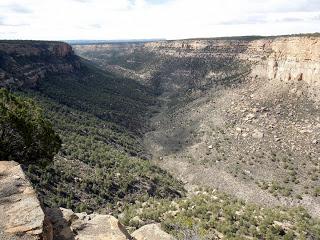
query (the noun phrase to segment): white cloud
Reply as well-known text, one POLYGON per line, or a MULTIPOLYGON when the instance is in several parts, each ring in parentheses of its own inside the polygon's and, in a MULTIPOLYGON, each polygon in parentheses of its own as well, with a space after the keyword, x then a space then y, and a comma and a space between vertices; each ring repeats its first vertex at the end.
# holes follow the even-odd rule
POLYGON ((207 37, 239 35, 269 35, 320 31, 320 0, 314 0, 193 0, 87 0, 1 0, 0 7, 0 28, 1 38, 20 39, 51 39, 55 40, 78 39, 108 39, 169 38, 167 39, 198 37, 207 37))

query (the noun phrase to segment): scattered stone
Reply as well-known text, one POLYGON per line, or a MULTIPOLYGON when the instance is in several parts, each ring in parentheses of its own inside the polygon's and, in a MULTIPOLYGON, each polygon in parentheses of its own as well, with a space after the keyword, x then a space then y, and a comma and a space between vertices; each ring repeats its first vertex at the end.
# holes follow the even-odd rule
POLYGON ((304 134, 309 133, 310 133, 314 132, 310 129, 302 129, 304 130, 300 130, 300 133, 304 134))
POLYGON ((252 133, 252 137, 258 139, 262 139, 264 137, 264 133, 263 133, 258 130, 254 130, 253 135, 252 133))
POLYGON ((297 75, 296 78, 297 81, 302 81, 303 79, 303 73, 301 73, 297 75))
POLYGON ((260 111, 263 112, 267 112, 268 110, 269 109, 265 107, 261 107, 260 111))
POLYGON ((237 132, 241 133, 242 131, 242 129, 238 127, 236 129, 237 132))
POLYGON ((297 97, 301 97, 303 95, 303 91, 299 90, 296 92, 297 97))
POLYGON ((278 136, 274 136, 274 140, 275 142, 279 142, 281 140, 278 136))
POLYGON ((288 222, 284 222, 274 221, 274 225, 279 227, 286 231, 288 231, 292 229, 293 229, 294 226, 290 223, 288 222))
POLYGON ((256 115, 252 113, 251 113, 247 115, 244 120, 247 121, 251 120, 257 117, 256 116, 256 115))
POLYGON ((108 215, 101 215, 91 214, 84 222, 75 221, 71 226, 76 233, 75 240, 93 240, 91 239, 98 240, 127 240, 132 238, 127 231, 115 217, 108 215))
POLYGON ((72 231, 70 226, 72 222, 76 219, 80 219, 79 218, 72 210, 61 208, 55 208, 51 209, 47 208, 46 210, 46 214, 48 217, 53 226, 53 233, 54 239, 59 239, 63 240, 72 239, 74 238, 74 235, 72 231))

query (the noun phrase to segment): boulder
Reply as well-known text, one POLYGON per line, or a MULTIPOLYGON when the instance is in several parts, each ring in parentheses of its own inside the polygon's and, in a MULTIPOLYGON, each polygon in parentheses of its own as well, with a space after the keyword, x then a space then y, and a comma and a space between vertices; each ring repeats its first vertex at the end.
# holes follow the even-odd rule
POLYGON ((148 224, 133 232, 132 235, 136 240, 176 240, 172 236, 162 230, 161 231, 160 224, 148 224))
POLYGON ((50 223, 46 218, 36 194, 26 177, 22 169, 18 163, 11 161, 0 161, 0 211, 1 215, 0 222, 0 239, 3 240, 15 239, 32 240, 37 239, 48 240, 52 240, 52 227, 50 223))
POLYGON ((103 215, 93 214, 82 220, 78 220, 72 223, 71 227, 76 233, 75 240, 93 240, 91 239, 100 240, 127 240, 132 238, 123 226, 115 217, 108 215, 103 215))
POLYGON ((259 131, 260 130, 254 130, 253 134, 252 135, 253 138, 258 139, 262 139, 264 137, 264 133, 259 131))
POLYGON ((109 215, 104 215, 94 214, 88 215, 85 213, 74 213, 72 210, 60 208, 53 209, 47 209, 46 211, 49 218, 53 225, 54 233, 54 239, 65 240, 93 240, 91 239, 100 240, 128 240, 132 239, 132 238, 121 223, 114 217, 109 215))
POLYGON ((47 208, 46 210, 46 214, 53 226, 53 238, 63 240, 74 239, 74 234, 72 231, 71 227, 72 221, 78 218, 72 210, 61 208, 53 208, 51 209, 47 208))

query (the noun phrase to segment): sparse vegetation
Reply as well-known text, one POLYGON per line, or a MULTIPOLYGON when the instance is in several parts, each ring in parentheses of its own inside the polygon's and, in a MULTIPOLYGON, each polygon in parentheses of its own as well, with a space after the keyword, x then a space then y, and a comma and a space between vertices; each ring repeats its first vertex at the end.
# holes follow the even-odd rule
POLYGON ((136 227, 130 221, 133 217, 138 216, 144 223, 153 222, 161 222, 164 229, 174 235, 179 239, 184 239, 184 232, 194 232, 202 239, 214 239, 219 236, 228 239, 246 239, 250 238, 257 239, 318 239, 320 236, 320 222, 312 218, 304 209, 300 208, 287 209, 283 208, 263 208, 259 206, 246 203, 214 190, 206 189, 201 189, 194 192, 190 197, 172 201, 151 199, 146 202, 134 204, 127 208, 122 219, 122 223, 136 227))

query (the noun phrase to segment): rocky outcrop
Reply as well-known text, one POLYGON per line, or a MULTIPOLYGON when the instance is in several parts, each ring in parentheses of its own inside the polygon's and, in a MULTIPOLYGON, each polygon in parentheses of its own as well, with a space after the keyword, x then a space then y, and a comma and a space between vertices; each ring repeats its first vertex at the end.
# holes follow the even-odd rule
POLYGON ((110 215, 106 215, 79 213, 75 213, 71 210, 62 208, 46 209, 47 215, 53 225, 54 239, 65 240, 89 240, 93 239, 98 240, 165 240, 173 240, 175 239, 160 228, 160 224, 152 224, 146 225, 137 230, 130 235, 122 224, 117 219, 110 215))
POLYGON ((148 224, 135 231, 130 235, 122 224, 117 219, 110 215, 106 215, 79 213, 74 213, 71 209, 58 208, 46 210, 47 215, 53 225, 54 239, 65 240, 89 240, 93 239, 98 240, 175 240, 172 236, 160 229, 160 224, 148 224))
POLYGON ((48 240, 52 240, 52 226, 47 220, 39 202, 37 198, 37 195, 26 178, 20 166, 16 162, 8 161, 0 161, 0 212, 1 216, 0 221, 0 240, 12 240, 16 239, 33 240, 37 239, 48 240))
POLYGON ((317 102, 320 102, 320 83, 319 79, 320 69, 320 38, 315 36, 303 37, 281 37, 274 39, 257 40, 250 43, 246 52, 240 57, 249 60, 252 64, 252 76, 256 76, 267 79, 275 85, 281 83, 290 84, 294 88, 303 88, 303 92, 311 99, 317 102))
POLYGON ((46 210, 48 217, 53 224, 54 232, 54 239, 65 240, 70 240, 74 239, 79 240, 89 240, 93 239, 98 240, 127 240, 132 238, 125 228, 117 219, 110 215, 104 215, 94 214, 88 215, 85 213, 74 213, 72 210, 60 208, 46 210))
POLYGON ((0 86, 20 87, 22 86, 35 87, 39 81, 51 74, 55 74, 72 73, 76 71, 80 68, 80 63, 79 58, 75 56, 71 46, 65 43, 59 42, 24 41, 0 41, 0 86))
POLYGON ((160 224, 148 224, 150 225, 146 225, 137 230, 132 233, 132 236, 137 240, 173 240, 176 238, 174 238, 170 235, 162 230, 161 229, 159 225, 160 224))
POLYGON ((93 240, 135 240, 150 239, 155 240, 159 239, 168 240, 174 239, 169 235, 161 230, 159 226, 155 224, 145 226, 138 230, 131 236, 123 225, 114 217, 110 215, 75 213, 71 209, 57 208, 52 209, 48 208, 44 212, 35 192, 19 164, 12 161, 0 161, 0 239, 3 240, 93 240))

